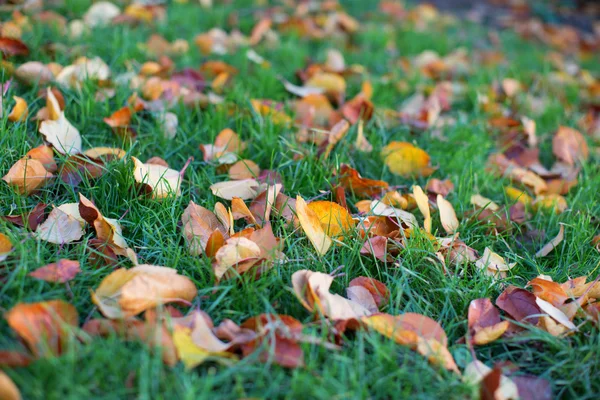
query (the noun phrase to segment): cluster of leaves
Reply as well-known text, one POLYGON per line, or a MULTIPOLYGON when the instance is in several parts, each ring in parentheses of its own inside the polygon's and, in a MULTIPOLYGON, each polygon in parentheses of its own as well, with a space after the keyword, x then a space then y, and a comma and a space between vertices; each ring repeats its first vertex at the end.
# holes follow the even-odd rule
MULTIPOLYGON (((228 98, 240 70, 217 57, 241 51, 259 72, 272 68, 269 61, 254 50, 260 46, 276 48, 282 35, 292 31, 302 39, 320 41, 333 36, 349 49, 362 25, 336 2, 301 3, 293 7, 260 8, 248 35, 216 28, 196 35, 193 49, 185 39, 168 40, 155 33, 138 47, 150 59, 116 75, 101 57, 77 57, 68 65, 27 60, 31 48, 19 38, 37 24, 53 24, 70 38, 81 38, 107 26, 154 26, 167 18, 166 6, 134 2, 123 9, 110 2, 95 2, 80 19, 71 20, 26 1, 1 27, 2 68, 10 78, 2 84, 2 94, 23 92, 33 87, 46 104, 41 108, 14 94, 14 104, 6 116, 10 124, 35 124, 43 144, 24 152, 13 165, 8 165, 2 180, 19 196, 35 198, 57 180, 73 188, 79 201, 52 205, 39 202, 28 213, 2 216, 21 235, 58 246, 81 246, 85 236, 88 265, 62 257, 27 274, 32 278, 65 285, 90 268, 105 268, 110 271, 90 293, 96 309, 82 324, 75 306, 61 299, 17 303, 3 315, 23 348, 0 351, 0 367, 16 367, 65 353, 75 343, 89 343, 93 337, 114 335, 129 341, 140 341, 155 349, 168 367, 181 361, 188 370, 208 361, 228 365, 249 356, 289 368, 304 367, 304 348, 313 345, 340 352, 357 331, 374 332, 425 357, 432 365, 450 371, 480 389, 482 399, 550 398, 550 383, 534 376, 518 374, 509 365, 489 367, 476 359, 475 346, 484 346, 502 338, 525 337, 533 328, 560 337, 578 335, 583 325, 600 323, 600 282, 581 275, 559 284, 543 274, 528 282, 529 290, 503 283, 516 264, 493 250, 470 242, 466 227, 479 223, 494 239, 511 232, 535 236, 529 222, 537 214, 559 215, 569 209, 565 196, 576 186, 591 153, 587 141, 600 135, 598 108, 599 83, 590 72, 576 68, 560 51, 549 55, 556 68, 550 82, 577 85, 589 106, 578 126, 559 126, 552 138, 552 167, 537 138, 535 120, 527 116, 542 109, 534 88, 507 77, 478 92, 474 105, 498 146, 488 159, 489 173, 513 183, 504 187, 507 204, 499 204, 479 193, 471 193, 471 211, 457 212, 450 200, 455 188, 451 179, 428 178, 440 170, 426 151, 410 141, 390 140, 379 148, 378 138, 368 130, 374 125, 391 130, 401 126, 417 137, 425 132, 444 142, 443 128, 457 124, 452 107, 466 100, 468 88, 464 80, 472 71, 473 59, 461 48, 442 56, 432 51, 394 60, 407 76, 424 76, 432 85, 420 88, 396 109, 375 106, 375 87, 396 79, 391 75, 374 78, 364 65, 348 65, 341 50, 330 49, 323 63, 310 60, 296 73, 297 83, 278 77, 288 96, 285 102, 269 98, 253 98, 245 105, 228 98), (362 256, 386 270, 400 269, 408 249, 422 249, 428 266, 447 278, 484 275, 502 292, 493 304, 489 298, 473 299, 465 313, 468 328, 463 340, 473 352, 473 361, 460 370, 445 331, 439 322, 423 314, 391 312, 389 286, 373 277, 358 276, 349 281, 345 297, 330 290, 339 269, 328 273, 304 269, 293 272, 289 289, 314 320, 305 323, 293 316, 268 312, 237 322, 219 317, 220 324, 197 306, 199 288, 189 276, 171 267, 139 263, 140 256, 124 233, 120 219, 114 219, 78 190, 120 167, 132 180, 132 196, 159 205, 181 198, 189 185, 185 172, 197 169, 200 155, 203 165, 228 178, 211 184, 210 191, 220 201, 192 200, 180 213, 179 231, 188 255, 206 260, 211 269, 215 292, 223 281, 257 280, 294 262, 286 255, 286 240, 294 235, 307 238, 317 258, 356 246, 362 256), (336 162, 329 188, 308 201, 288 187, 277 166, 265 169, 246 155, 252 144, 241 129, 223 128, 211 143, 203 143, 180 170, 173 169, 158 155, 143 161, 134 156, 140 121, 155 123, 166 141, 180 135, 178 111, 198 109, 233 116, 251 116, 288 132, 295 162, 314 157, 325 165, 347 148, 359 156, 376 156, 393 178, 412 183, 410 188, 363 176, 357 166, 336 162), (66 117, 68 93, 86 94, 91 87, 95 101, 122 101, 103 118, 123 147, 85 147, 85 135, 66 117), (198 68, 177 68, 174 59, 195 51, 207 58, 198 68), (127 99, 118 99, 119 91, 127 91, 127 99), (543 388, 532 393, 532 385, 543 388)), ((562 50, 594 51, 600 41, 570 30, 552 30, 531 23, 514 28, 525 37, 534 37, 562 50)), ((378 9, 389 22, 412 24, 423 31, 433 24, 450 24, 452 20, 426 5, 407 11, 400 2, 382 1, 378 9)), ((10 236, 0 232, 0 262, 16 256, 10 236)), ((534 255, 546 258, 566 237, 563 224, 558 235, 534 255)), ((19 399, 18 391, 7 375, 0 371, 0 392, 19 399)), ((478 64, 504 63, 502 53, 478 53, 478 64)))

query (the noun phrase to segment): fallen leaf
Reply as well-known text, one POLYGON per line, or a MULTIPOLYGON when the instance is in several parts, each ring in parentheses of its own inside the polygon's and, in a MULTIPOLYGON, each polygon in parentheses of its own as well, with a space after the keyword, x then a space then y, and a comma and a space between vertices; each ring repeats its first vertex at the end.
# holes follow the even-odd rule
POLYGON ((471 196, 470 203, 478 208, 483 209, 488 209, 492 211, 497 211, 500 207, 496 203, 489 199, 480 195, 481 194, 475 194, 471 196))
POLYGON ((64 211, 61 207, 53 208, 45 221, 37 226, 35 233, 38 238, 45 241, 56 244, 65 244, 80 240, 84 233, 82 228, 84 224, 75 216, 64 211))
POLYGON ((182 177, 180 172, 161 165, 145 163, 145 164, 135 157, 131 157, 134 163, 133 175, 136 182, 143 185, 147 188, 147 192, 152 193, 152 198, 161 199, 173 196, 181 196, 181 190, 180 186, 182 177))
POLYGON ((53 175, 49 172, 46 169, 42 163, 36 159, 22 158, 16 162, 2 179, 8 184, 14 188, 16 192, 22 195, 28 195, 33 193, 43 186, 53 175))
POLYGON ((9 238, 9 237, 2 233, 0 233, 0 261, 4 261, 8 256, 8 254, 12 251, 13 247, 13 245, 9 238))
POLYGON ((258 195, 257 191, 259 184, 255 179, 242 179, 244 180, 239 180, 219 182, 211 185, 210 189, 215 196, 228 200, 231 200, 235 197, 245 200, 253 199, 258 195))
POLYGON ((18 388, 11 379, 5 372, 0 370, 0 399, 5 400, 21 400, 21 394, 18 388))
POLYGON ((29 273, 28 275, 35 278, 49 282, 64 283, 73 279, 77 274, 81 272, 79 261, 75 261, 66 259, 61 259, 56 263, 52 263, 39 268, 34 271, 29 273))
POLYGON ((176 269, 166 267, 149 265, 139 265, 130 269, 120 268, 104 278, 96 290, 92 292, 92 300, 106 317, 112 319, 119 319, 134 316, 144 311, 166 303, 177 301, 189 302, 197 295, 197 289, 190 279, 177 273, 176 269))
POLYGON ((25 121, 28 115, 28 106, 26 101, 22 98, 17 96, 12 96, 15 101, 15 105, 8 116, 8 120, 12 122, 25 121))
POLYGON ((585 162, 589 156, 589 149, 585 137, 577 130, 564 126, 560 126, 553 138, 552 145, 554 155, 560 160, 570 165, 573 165, 579 162, 585 162))
POLYGON ((317 216, 324 231, 325 235, 339 240, 353 228, 355 223, 348 211, 338 204, 328 201, 314 201, 308 204, 308 208, 317 216))
POLYGON ((83 20, 86 25, 90 27, 95 27, 100 26, 107 25, 116 17, 121 14, 121 10, 117 6, 110 2, 106 1, 101 1, 96 3, 92 4, 83 16, 83 20))
POLYGON ((38 203, 32 210, 27 213, 21 215, 17 215, 3 216, 1 218, 16 225, 27 228, 33 231, 35 231, 38 225, 46 218, 45 214, 45 210, 47 205, 43 203, 38 203))
POLYGON ((51 82, 55 78, 52 72, 47 66, 40 62, 36 61, 31 61, 20 65, 15 71, 14 73, 17 78, 24 83, 28 85, 33 85, 37 84, 41 86, 45 85, 51 82))
POLYGON ((370 311, 360 304, 345 298, 337 294, 330 293, 329 289, 333 281, 333 277, 327 274, 306 270, 301 270, 295 272, 292 276, 292 284, 295 295, 306 309, 312 312, 316 312, 333 320, 340 320, 357 319, 371 314, 370 311))
POLYGON ((358 286, 362 287, 369 291, 378 308, 380 308, 388 303, 390 298, 390 292, 388 288, 381 282, 373 278, 372 278, 362 276, 352 279, 349 284, 349 288, 353 287, 358 286))
POLYGON ((577 328, 563 312, 554 306, 550 303, 540 298, 536 298, 536 303, 540 310, 547 314, 559 323, 563 325, 570 330, 577 330, 577 328))
POLYGON ((61 300, 51 300, 51 301, 32 303, 19 303, 8 311, 5 315, 8 324, 19 336, 25 342, 32 353, 37 357, 61 354, 66 348, 67 343, 72 339, 71 328, 78 326, 78 315, 75 307, 61 300))
POLYGON ((0 53, 7 57, 14 56, 25 56, 29 55, 29 49, 25 43, 20 40, 16 38, 4 37, 0 37, 0 53))
POLYGON ((504 291, 496 300, 496 306, 506 312, 509 316, 517 321, 535 325, 538 321, 538 315, 542 312, 536 302, 536 296, 528 291, 513 286, 509 286, 504 291))
POLYGON ((390 143, 382 149, 381 154, 387 167, 392 173, 403 177, 422 176, 426 177, 432 174, 434 169, 430 167, 430 156, 423 150, 407 142, 399 142, 395 141, 390 143))
POLYGON ((483 254, 481 258, 475 261, 475 264, 477 268, 484 271, 486 275, 494 277, 499 276, 502 278, 506 278, 506 272, 513 268, 517 263, 507 264, 501 256, 486 247, 483 254))
POLYGON ((495 308, 490 299, 486 298, 482 298, 471 301, 468 312, 468 321, 469 333, 472 338, 473 344, 478 345, 484 345, 492 342, 502 336, 509 326, 509 322, 501 320, 499 311, 495 308))
POLYGON ((388 183, 380 180, 375 180, 364 178, 358 173, 358 171, 345 164, 341 164, 339 172, 340 176, 340 184, 347 190, 349 190, 360 196, 370 197, 380 193, 388 189, 388 183))
POLYGON ((229 178, 232 180, 255 179, 260 175, 260 167, 256 163, 251 160, 240 160, 231 166, 229 170, 229 178))
POLYGON ((570 297, 562 286, 557 283, 539 276, 527 282, 527 286, 531 286, 534 295, 550 303, 556 307, 561 307, 570 297))
POLYGON ((63 111, 61 113, 58 120, 44 120, 40 125, 39 132, 44 136, 45 140, 51 144, 59 153, 71 155, 82 153, 82 140, 79 132, 66 118, 63 111))
POLYGON ((550 252, 560 244, 564 239, 564 226, 565 225, 561 224, 559 230, 559 232, 556 237, 555 237, 543 246, 535 255, 536 258, 543 257, 547 256, 550 252))
POLYGON ((207 249, 211 236, 217 231, 221 233, 221 238, 224 239, 227 235, 227 229, 218 219, 213 212, 191 201, 181 217, 182 227, 182 231, 191 255, 200 255, 204 252, 208 253, 207 249))
POLYGON ((430 216, 429 199, 425 194, 420 186, 416 185, 413 188, 413 195, 417 205, 421 213, 424 217, 424 225, 423 223, 424 228, 427 233, 431 233, 432 225, 431 214, 430 216))
POLYGON ((261 249, 256 243, 244 237, 235 237, 227 240, 223 246, 219 248, 215 255, 213 265, 213 269, 217 282, 221 280, 232 268, 240 275, 255 265, 261 258, 261 249))
POLYGON ((296 212, 300 225, 312 244, 319 254, 324 255, 329 249, 332 243, 331 238, 327 235, 318 215, 308 206, 302 197, 299 194, 296 199, 296 212))
POLYGON ((445 231, 449 234, 453 234, 459 226, 459 222, 457 218, 453 207, 451 203, 438 194, 437 199, 437 203, 440 215, 440 219, 443 227, 445 231))

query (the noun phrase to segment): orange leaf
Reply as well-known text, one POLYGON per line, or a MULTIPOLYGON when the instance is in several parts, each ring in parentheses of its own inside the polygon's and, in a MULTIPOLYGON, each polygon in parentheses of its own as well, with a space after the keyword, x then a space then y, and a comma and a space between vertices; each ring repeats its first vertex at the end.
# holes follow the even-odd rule
POLYGON ((340 184, 347 190, 353 191, 356 195, 361 196, 370 197, 380 193, 388 188, 388 183, 384 181, 364 178, 358 173, 358 171, 343 163, 340 167, 340 184))
POLYGON ((71 339, 69 330, 69 326, 74 327, 78 326, 78 315, 75 307, 61 300, 52 300, 52 301, 33 303, 20 303, 7 312, 5 317, 9 325, 23 340, 28 346, 32 353, 38 357, 48 355, 59 355, 65 348, 67 341, 71 339))
POLYGON ((317 216, 324 231, 327 236, 340 239, 354 227, 355 223, 348 211, 338 204, 328 201, 315 201, 308 204, 308 208, 317 216))

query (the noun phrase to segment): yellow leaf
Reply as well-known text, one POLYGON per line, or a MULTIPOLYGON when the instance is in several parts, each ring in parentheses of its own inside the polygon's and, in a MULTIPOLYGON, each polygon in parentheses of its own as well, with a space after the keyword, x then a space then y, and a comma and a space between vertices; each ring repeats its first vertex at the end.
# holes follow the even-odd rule
POLYGON ((351 216, 345 208, 336 203, 328 201, 315 201, 308 204, 308 208, 315 213, 326 235, 335 238, 340 238, 352 228, 354 227, 355 223, 351 216))
POLYGON ((21 400, 21 395, 19 390, 12 380, 4 372, 0 370, 0 399, 5 400, 21 400))
POLYGON ((9 253, 10 253, 13 247, 12 243, 6 234, 0 233, 0 261, 4 261, 7 257, 9 253))
POLYGON ((16 104, 8 116, 8 120, 12 122, 23 121, 27 118, 28 114, 28 106, 26 101, 22 98, 17 96, 12 96, 16 104))
POLYGON ((299 194, 296 199, 296 212, 301 226, 307 236, 319 254, 323 255, 328 251, 332 243, 331 239, 325 232, 318 215, 312 210, 308 206, 302 197, 299 194))
POLYGON ((418 176, 429 176, 435 170, 429 166, 430 156, 423 150, 407 142, 399 142, 395 141, 390 143, 382 149, 381 154, 386 165, 393 174, 405 177, 418 176))
POLYGON ((429 200, 427 196, 423 191, 421 187, 416 184, 413 188, 413 195, 417 204, 417 206, 424 217, 424 228, 427 233, 431 233, 432 220, 431 219, 429 204, 429 200))
POLYGON ((440 214, 440 218, 443 228, 449 235, 455 232, 459 225, 459 222, 452 204, 445 199, 438 193, 437 199, 437 203, 440 214))

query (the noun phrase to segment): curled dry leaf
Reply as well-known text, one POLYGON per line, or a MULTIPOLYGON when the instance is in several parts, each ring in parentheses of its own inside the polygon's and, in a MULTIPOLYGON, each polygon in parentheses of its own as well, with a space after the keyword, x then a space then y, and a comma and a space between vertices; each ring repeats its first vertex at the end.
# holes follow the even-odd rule
POLYGON ((200 149, 203 153, 204 161, 211 161, 217 159, 220 161, 221 157, 227 163, 233 162, 237 159, 236 155, 246 149, 246 143, 242 141, 237 133, 227 127, 219 133, 215 139, 214 144, 208 144, 200 145, 200 149))
POLYGON ((1 218, 5 220, 18 226, 24 227, 31 230, 35 231, 38 225, 46 218, 45 211, 47 205, 43 203, 38 203, 32 210, 26 213, 20 215, 16 215, 2 216, 1 218))
POLYGON ((189 278, 179 275, 175 269, 166 267, 149 265, 139 265, 130 269, 119 269, 113 272, 102 281, 98 287, 92 294, 92 300, 107 318, 114 319, 131 317, 162 304, 177 301, 190 302, 196 295, 197 291, 195 286, 189 278))
POLYGON ((417 206, 424 217, 424 228, 427 233, 431 233, 432 226, 432 222, 430 213, 429 200, 427 196, 423 191, 421 187, 416 184, 413 188, 413 196, 416 202, 417 206))
POLYGON ((73 242, 79 240, 84 234, 83 230, 84 222, 79 215, 77 209, 73 210, 72 205, 77 205, 74 203, 67 203, 53 209, 50 213, 45 221, 37 226, 36 235, 39 239, 56 244, 64 244, 73 242))
POLYGON ((549 315, 553 319, 570 330, 577 330, 577 327, 570 320, 565 314, 565 313, 550 303, 540 298, 536 298, 536 303, 540 310, 549 315))
POLYGON ((441 222, 444 229, 448 234, 453 234, 459 226, 459 222, 457 218, 453 207, 451 203, 438 194, 437 199, 437 203, 441 222))
POLYGON ((474 385, 480 384, 481 400, 492 400, 525 398, 527 397, 520 397, 519 390, 517 386, 513 380, 501 374, 499 369, 493 370, 478 360, 475 360, 467 365, 464 371, 463 377, 463 381, 468 382, 474 385))
POLYGON ((469 334, 474 345, 484 345, 493 342, 503 335, 508 328, 510 323, 507 321, 502 321, 499 312, 488 298, 482 298, 471 301, 469 306, 468 315, 468 320, 469 334))
POLYGON ((562 285, 559 284, 542 276, 539 276, 529 281, 527 285, 532 287, 533 294, 537 297, 546 301, 557 307, 562 307, 570 297, 565 290, 562 285))
MULTIPOLYGON (((44 120, 40 125, 39 132, 44 136, 45 140, 51 144, 59 153, 71 155, 82 153, 82 140, 79 132, 65 117, 64 112, 60 112, 59 116, 57 120, 44 120)), ((48 96, 55 97, 49 89, 48 96)))
POLYGON ((143 185, 147 188, 146 191, 152 194, 152 198, 160 199, 172 196, 181 196, 181 190, 180 186, 181 182, 181 177, 180 172, 161 165, 146 163, 142 163, 139 159, 132 157, 134 164, 133 176, 136 182, 143 185))
POLYGON ((261 258, 261 248, 253 241, 244 237, 235 237, 227 240, 222 247, 219 248, 215 255, 213 265, 213 270, 218 283, 223 277, 235 276, 235 273, 241 274, 247 271, 259 262, 261 258), (232 276, 230 270, 235 270, 232 276))
POLYGON ((210 186, 212 193, 216 196, 227 200, 231 200, 235 197, 245 200, 254 199, 258 194, 257 190, 260 184, 254 179, 242 179, 244 180, 225 181, 216 183, 210 186))
POLYGON ((474 262, 478 269, 483 270, 486 275, 494 277, 499 276, 502 278, 506 278, 506 272, 513 268, 517 264, 515 263, 507 264, 503 258, 499 255, 486 247, 483 254, 481 258, 474 262))
POLYGON ((345 189, 353 192, 359 196, 370 197, 379 194, 388 189, 389 186, 387 182, 383 181, 364 178, 358 173, 358 171, 345 164, 341 164, 339 172, 340 176, 340 183, 345 189))
POLYGON ((423 150, 407 142, 399 142, 395 141, 390 143, 382 149, 381 154, 387 167, 393 174, 405 177, 418 176, 428 176, 432 174, 434 170, 430 165, 430 156, 423 150))
POLYGON ((354 227, 355 223, 351 216, 345 208, 336 203, 328 201, 314 201, 308 204, 308 208, 316 215, 324 231, 325 235, 337 239, 341 239, 354 227))
POLYGON ((331 238, 327 235, 318 215, 308 206, 303 198, 299 194, 296 199, 296 212, 300 225, 312 244, 319 254, 323 255, 328 251, 331 246, 332 242, 331 238))
POLYGON ((49 282, 65 283, 73 279, 81 271, 79 262, 77 261, 65 259, 61 259, 56 263, 52 263, 39 268, 29 274, 29 276, 49 282))
POLYGON ((28 105, 26 101, 22 98, 17 96, 12 96, 15 101, 15 105, 8 116, 8 120, 12 122, 25 121, 28 115, 28 105))
POLYGON ((30 351, 37 357, 61 354, 68 342, 72 339, 71 328, 78 326, 78 315, 75 307, 61 300, 50 300, 52 301, 33 303, 19 303, 7 312, 5 316, 8 324, 19 336, 27 345, 30 351))
POLYGON ((555 237, 543 246, 535 255, 536 258, 543 257, 547 256, 550 252, 560 244, 564 239, 564 225, 561 224, 560 227, 559 232, 556 237, 555 237))
POLYGON ((500 207, 496 203, 489 199, 479 194, 475 194, 471 196, 470 203, 478 208, 483 209, 488 209, 492 211, 498 211, 500 207))
POLYGON ((333 294, 329 290, 334 278, 327 274, 306 270, 301 270, 295 272, 292 276, 292 282, 294 293, 303 306, 308 310, 319 314, 333 320, 340 320, 357 319, 371 314, 371 312, 361 304, 343 297, 337 294, 333 294))
MULTIPOLYGON (((221 239, 224 239, 228 233, 226 228, 211 211, 190 201, 181 218, 182 224, 182 231, 191 255, 200 255, 204 252, 208 253, 208 246, 211 241, 214 233, 221 232, 221 239)), ((213 241, 218 239, 214 236, 213 241)))
POLYGON ((21 159, 16 162, 2 179, 8 184, 14 188, 17 193, 24 195, 28 195, 33 193, 42 187, 53 176, 44 166, 41 162, 33 158, 26 158, 21 159))

